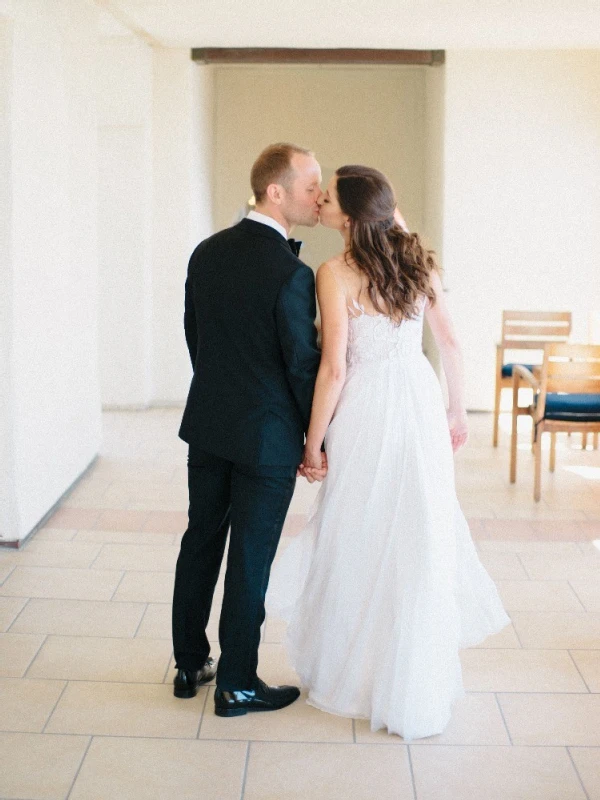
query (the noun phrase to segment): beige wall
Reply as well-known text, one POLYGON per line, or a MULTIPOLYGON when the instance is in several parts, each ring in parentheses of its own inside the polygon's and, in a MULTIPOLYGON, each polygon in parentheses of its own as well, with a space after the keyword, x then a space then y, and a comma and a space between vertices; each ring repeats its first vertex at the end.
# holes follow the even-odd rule
MULTIPOLYGON (((254 157, 269 143, 280 140, 296 142, 314 149, 323 169, 324 185, 337 167, 345 163, 364 163, 381 169, 392 181, 407 220, 417 230, 423 230, 425 214, 425 155, 426 151, 425 68, 403 67, 221 67, 216 70, 215 151, 215 221, 217 229, 229 226, 250 194, 249 173, 254 157)), ((315 229, 298 229, 294 235, 304 241, 303 258, 314 268, 340 249, 341 240, 338 234, 320 227, 315 229)))

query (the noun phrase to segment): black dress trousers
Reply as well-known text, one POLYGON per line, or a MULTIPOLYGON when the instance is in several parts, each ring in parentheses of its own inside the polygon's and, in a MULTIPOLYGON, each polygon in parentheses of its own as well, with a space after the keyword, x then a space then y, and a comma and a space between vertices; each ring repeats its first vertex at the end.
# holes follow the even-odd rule
POLYGON ((264 602, 271 568, 295 486, 297 468, 289 466, 254 466, 238 464, 190 446, 188 459, 189 525, 183 537, 176 569, 173 609, 173 629, 174 651, 177 669, 200 670, 209 655, 210 647, 205 631, 210 616, 213 597, 230 528, 224 595, 219 627, 221 654, 216 681, 220 688, 230 691, 251 688, 256 680, 261 626, 265 618, 264 602))

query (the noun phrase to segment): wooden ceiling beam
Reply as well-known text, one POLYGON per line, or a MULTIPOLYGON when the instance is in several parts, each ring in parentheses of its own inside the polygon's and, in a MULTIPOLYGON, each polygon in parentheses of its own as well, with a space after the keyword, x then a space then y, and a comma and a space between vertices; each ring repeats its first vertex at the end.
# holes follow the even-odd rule
POLYGON ((444 63, 445 50, 396 50, 374 49, 336 49, 256 48, 193 48, 191 54, 192 60, 206 64, 310 64, 325 65, 334 64, 385 65, 427 65, 434 66, 444 63))

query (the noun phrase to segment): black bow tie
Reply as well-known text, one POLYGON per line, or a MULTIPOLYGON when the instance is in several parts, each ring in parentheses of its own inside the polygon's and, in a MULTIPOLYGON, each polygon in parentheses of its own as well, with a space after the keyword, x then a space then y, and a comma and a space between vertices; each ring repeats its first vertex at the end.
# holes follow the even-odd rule
POLYGON ((302 245, 302 241, 291 238, 287 240, 289 247, 295 255, 299 257, 300 250, 302 245))

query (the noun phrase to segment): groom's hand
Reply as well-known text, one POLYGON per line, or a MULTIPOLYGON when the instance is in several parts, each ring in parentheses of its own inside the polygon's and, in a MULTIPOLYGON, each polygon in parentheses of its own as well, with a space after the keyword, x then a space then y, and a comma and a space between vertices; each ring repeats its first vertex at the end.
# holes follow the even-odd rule
POLYGON ((325 477, 327 473, 328 467, 327 457, 325 451, 311 452, 305 448, 302 463, 298 466, 297 476, 301 475, 307 479, 310 484, 316 480, 321 482, 325 477))

